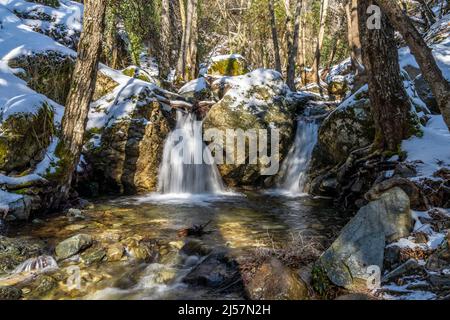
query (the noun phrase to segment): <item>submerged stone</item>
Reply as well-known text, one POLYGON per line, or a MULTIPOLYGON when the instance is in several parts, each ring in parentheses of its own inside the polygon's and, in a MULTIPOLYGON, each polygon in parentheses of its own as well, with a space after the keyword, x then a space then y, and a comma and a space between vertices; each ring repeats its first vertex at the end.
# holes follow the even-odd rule
POLYGON ((55 250, 58 260, 62 260, 70 257, 91 246, 93 242, 91 236, 86 234, 78 234, 61 242, 56 246, 55 250))

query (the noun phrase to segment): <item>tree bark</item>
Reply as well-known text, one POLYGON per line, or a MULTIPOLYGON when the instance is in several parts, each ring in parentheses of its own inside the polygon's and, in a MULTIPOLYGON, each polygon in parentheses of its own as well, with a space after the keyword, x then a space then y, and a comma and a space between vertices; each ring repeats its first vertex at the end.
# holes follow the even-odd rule
POLYGON ((79 161, 82 146, 84 137, 86 124, 88 119, 89 106, 94 92, 101 49, 104 26, 105 13, 108 0, 84 0, 84 10, 83 29, 79 42, 77 58, 73 75, 71 88, 68 96, 62 121, 62 132, 60 145, 60 149, 64 150, 62 155, 65 167, 60 187, 59 201, 67 197, 70 187, 73 173, 79 161))
POLYGON ((280 50, 278 37, 276 24, 276 20, 274 8, 274 0, 269 0, 268 2, 270 18, 271 26, 272 39, 274 52, 275 66, 275 70, 276 70, 281 73, 282 71, 281 65, 280 50))
POLYGON ((180 47, 180 52, 178 61, 177 66, 177 75, 183 79, 185 78, 186 65, 187 45, 187 31, 186 12, 186 8, 184 2, 184 0, 179 0, 179 5, 181 22, 182 32, 182 37, 180 47))
POLYGON ((371 112, 375 123, 376 135, 374 147, 378 149, 397 152, 402 140, 408 136, 408 121, 410 106, 409 100, 405 91, 400 73, 400 68, 398 60, 398 53, 395 40, 393 27, 383 15, 380 29, 370 29, 366 27, 366 22, 369 17, 367 14, 367 8, 375 2, 371 0, 366 1, 360 1, 358 8, 360 21, 360 33, 362 45, 362 56, 368 79, 369 90, 369 94, 371 105, 371 112))
POLYGON ((188 66, 189 72, 189 78, 185 80, 195 79, 198 73, 198 14, 199 0, 192 0, 191 24, 190 38, 189 47, 189 62, 188 66))
POLYGON ((300 35, 301 14, 302 10, 302 0, 297 0, 296 5, 294 21, 294 29, 292 43, 290 43, 290 47, 288 49, 288 53, 287 76, 287 84, 291 90, 296 91, 295 84, 296 58, 297 58, 299 45, 300 35))
POLYGON ((345 6, 347 18, 348 32, 348 40, 350 49, 352 66, 353 71, 357 74, 361 73, 363 70, 362 65, 361 48, 361 44, 359 32, 358 9, 358 0, 348 0, 347 5, 345 6))
POLYGON ((408 45, 411 51, 420 67, 423 76, 429 85, 437 102, 446 124, 450 131, 450 84, 444 77, 435 60, 431 50, 426 43, 409 18, 394 1, 388 0, 377 0, 376 2, 381 8, 397 31, 399 31, 408 45))
POLYGON ((321 53, 325 32, 326 19, 327 17, 329 4, 329 0, 322 0, 321 5, 321 13, 319 33, 317 39, 317 43, 315 52, 315 56, 313 64, 313 74, 315 82, 320 86, 320 78, 319 73, 321 53))
POLYGON ((165 80, 170 72, 170 67, 171 43, 171 32, 170 9, 170 4, 169 0, 161 0, 161 23, 160 32, 159 55, 160 77, 165 80))

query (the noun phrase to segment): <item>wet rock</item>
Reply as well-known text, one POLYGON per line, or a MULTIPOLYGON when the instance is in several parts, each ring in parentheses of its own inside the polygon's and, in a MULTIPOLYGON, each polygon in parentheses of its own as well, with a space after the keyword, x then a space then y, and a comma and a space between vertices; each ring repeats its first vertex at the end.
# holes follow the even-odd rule
POLYGON ((73 221, 82 220, 86 219, 85 215, 83 214, 81 210, 73 208, 69 209, 66 215, 69 219, 69 221, 73 221))
POLYGON ((17 300, 21 298, 22 296, 22 291, 19 289, 15 287, 7 286, 3 287, 0 287, 0 300, 17 300))
POLYGON ((183 278, 183 282, 189 284, 196 286, 201 286, 211 288, 218 290, 223 289, 230 289, 235 286, 242 284, 242 280, 238 269, 238 265, 236 261, 228 256, 226 252, 219 251, 209 255, 183 278))
POLYGON ((41 298, 45 296, 58 286, 58 284, 56 280, 52 277, 47 275, 40 275, 33 283, 31 290, 31 295, 37 297, 37 298, 41 298))
POLYGON ((246 289, 250 298, 254 300, 304 300, 309 298, 309 292, 307 286, 297 274, 297 273, 285 266, 278 259, 271 259, 270 261, 265 263, 259 267, 254 276, 246 286, 246 289))
POLYGON ((56 256, 58 260, 62 260, 70 257, 78 253, 91 246, 93 242, 92 237, 86 234, 78 234, 61 242, 56 246, 55 250, 56 256))
POLYGON ((181 247, 181 252, 187 255, 193 255, 204 256, 209 254, 212 250, 211 248, 203 244, 201 241, 197 240, 191 240, 187 242, 186 242, 182 248, 181 247))
POLYGON ((144 261, 148 262, 154 258, 153 252, 147 244, 141 241, 141 239, 130 237, 121 242, 125 245, 125 251, 129 257, 130 256, 133 259, 139 261, 144 261))
MULTIPOLYGON (((257 134, 261 130, 268 130, 268 135, 272 133, 271 129, 278 129, 279 135, 279 156, 274 159, 274 165, 281 162, 288 151, 295 132, 294 113, 294 104, 288 96, 289 91, 280 73, 272 70, 259 69, 245 75, 237 77, 227 77, 216 80, 212 85, 213 87, 219 83, 223 85, 225 93, 219 102, 212 106, 205 118, 203 124, 205 132, 210 129, 225 138, 227 130, 243 130, 244 132, 250 128, 257 134), (242 83, 249 83, 243 87, 242 83)), ((254 158, 241 165, 235 160, 233 164, 223 163, 218 165, 218 169, 226 184, 233 186, 252 186, 264 183, 265 178, 264 171, 270 167, 259 161, 255 164, 254 158)), ((269 155, 272 146, 270 135, 267 142, 269 155)), ((236 153, 226 155, 231 159, 235 159, 236 153)))
POLYGON ((108 260, 112 262, 121 260, 124 254, 124 251, 125 249, 123 245, 119 243, 117 243, 108 247, 106 255, 108 260))
POLYGON ((0 274, 9 272, 15 269, 18 265, 31 258, 42 255, 44 251, 45 245, 42 241, 38 240, 21 237, 15 238, 8 238, 0 235, 0 274))
POLYGON ((420 266, 418 262, 414 259, 410 259, 401 265, 384 276, 383 279, 384 282, 391 282, 401 277, 412 274, 416 274, 419 272, 424 270, 423 266, 420 266))
POLYGON ((324 254, 319 258, 319 264, 333 283, 338 286, 357 291, 366 288, 367 280, 371 274, 368 270, 368 266, 376 266, 382 269, 386 242, 390 242, 409 235, 413 221, 411 215, 409 198, 404 191, 399 188, 394 188, 382 194, 380 198, 361 208, 356 215, 343 229, 338 238, 324 254))
POLYGON ((84 251, 81 255, 81 259, 84 264, 89 265, 102 261, 104 257, 105 258, 107 253, 105 249, 100 247, 92 247, 84 251))

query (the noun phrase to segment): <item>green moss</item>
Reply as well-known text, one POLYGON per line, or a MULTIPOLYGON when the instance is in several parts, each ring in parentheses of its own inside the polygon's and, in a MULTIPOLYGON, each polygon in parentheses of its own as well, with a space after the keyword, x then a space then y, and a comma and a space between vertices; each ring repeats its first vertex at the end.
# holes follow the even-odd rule
POLYGON ((39 156, 41 152, 47 148, 55 131, 53 122, 54 112, 52 108, 45 102, 37 114, 21 113, 15 114, 4 121, 1 125, 2 134, 0 138, 0 170, 8 172, 13 171, 22 171, 30 168, 31 162, 39 156))
POLYGON ((324 299, 328 299, 332 296, 335 289, 336 288, 334 284, 332 284, 327 275, 325 270, 319 265, 315 264, 311 272, 312 279, 311 277, 312 285, 313 289, 318 296, 324 299))
POLYGON ((13 60, 8 64, 14 68, 20 68, 24 70, 24 73, 19 74, 19 77, 26 81, 28 86, 34 90, 48 97, 62 105, 64 105, 70 90, 73 70, 74 70, 75 62, 74 58, 52 51, 27 56, 23 56, 13 60))
POLYGON ((55 150, 55 155, 59 159, 55 166, 55 171, 51 173, 47 173, 45 177, 48 180, 53 182, 60 183, 64 182, 72 169, 72 162, 73 156, 71 152, 67 149, 63 141, 60 141, 57 146, 55 150))
POLYGON ((152 83, 153 82, 152 79, 142 72, 140 68, 133 67, 129 67, 122 72, 123 74, 129 77, 135 78, 143 81, 152 83))
POLYGON ((208 74, 215 75, 233 76, 237 76, 245 74, 249 72, 249 71, 244 62, 238 59, 234 58, 230 58, 222 60, 213 62, 208 69, 208 74))

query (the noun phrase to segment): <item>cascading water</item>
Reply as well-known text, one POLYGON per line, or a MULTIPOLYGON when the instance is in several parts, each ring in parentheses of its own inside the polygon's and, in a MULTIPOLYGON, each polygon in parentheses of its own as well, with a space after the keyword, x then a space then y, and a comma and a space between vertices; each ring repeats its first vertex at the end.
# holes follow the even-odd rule
POLYGON ((192 113, 185 113, 181 111, 177 111, 177 120, 176 129, 171 132, 165 144, 164 148, 162 164, 160 169, 158 185, 159 192, 166 194, 193 194, 220 193, 224 192, 224 187, 221 178, 210 151, 203 141, 201 133, 201 122, 196 120, 196 115, 192 113))
POLYGON ((281 168, 281 178, 279 181, 278 186, 282 191, 291 195, 298 195, 303 194, 307 177, 307 172, 314 148, 317 143, 318 137, 318 131, 319 125, 316 119, 307 115, 302 117, 298 120, 295 140, 281 168))

